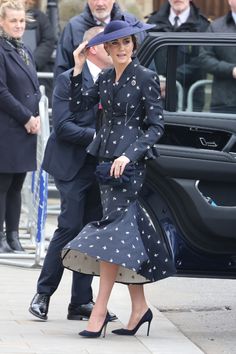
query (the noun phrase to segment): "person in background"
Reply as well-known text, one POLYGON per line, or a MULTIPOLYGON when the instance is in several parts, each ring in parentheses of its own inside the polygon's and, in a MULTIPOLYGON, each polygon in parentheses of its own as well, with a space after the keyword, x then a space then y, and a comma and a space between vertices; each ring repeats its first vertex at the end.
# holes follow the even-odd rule
POLYGON ((37 134, 40 128, 39 106, 40 94, 38 81, 33 58, 31 54, 23 44, 22 39, 25 28, 26 15, 24 6, 21 2, 13 0, 0 1, 0 157, 0 252, 20 252, 24 251, 19 239, 19 225, 21 210, 21 191, 27 172, 36 170, 36 150, 37 134))
MULTIPOLYGON (((202 50, 200 54, 200 59, 203 69, 208 73, 213 74, 213 79, 211 99, 210 109, 212 112, 225 113, 236 113, 236 46, 212 46, 210 47, 202 47, 202 50)), ((227 0, 231 9, 227 14, 211 22, 207 30, 210 33, 236 33, 236 0, 227 0)))
MULTIPOLYGON (((90 28, 99 25, 104 25, 110 22, 110 20, 119 19, 123 18, 129 22, 134 23, 139 22, 136 17, 132 14, 125 12, 123 12, 118 4, 116 0, 88 0, 86 4, 83 12, 79 15, 75 16, 69 20, 62 33, 58 43, 56 54, 56 58, 54 72, 54 76, 55 78, 62 72, 73 67, 74 65, 73 51, 75 50, 82 41, 84 32, 90 28)), ((144 37, 143 33, 139 35, 139 41, 141 42, 144 37)))
MULTIPOLYGON (((43 320, 47 319, 50 298, 56 290, 61 280, 64 268, 62 264, 61 255, 62 248, 77 235, 85 224, 102 216, 99 188, 94 175, 97 159, 86 155, 86 148, 93 139, 95 132, 95 123, 98 107, 93 107, 89 111, 73 115, 69 109, 70 87, 70 78, 73 68, 61 74, 57 79, 53 96, 52 116, 53 130, 48 141, 43 162, 43 168, 54 177, 55 184, 60 193, 61 205, 61 211, 58 217, 58 226, 51 240, 37 284, 37 292, 30 305, 29 311, 35 316, 43 320)), ((88 319, 93 307, 93 297, 91 285, 92 276, 73 272, 73 278, 70 303, 68 309, 68 320, 75 320, 88 319)), ((83 82, 86 88, 92 86, 102 68, 113 65, 111 59, 105 51, 102 45, 92 47, 89 51, 86 64, 83 71, 83 82)), ((86 31, 84 36, 85 40, 89 40, 104 28, 96 26, 86 31)), ((110 319, 116 319, 115 315, 110 314, 110 319)))
MULTIPOLYGON (((55 37, 53 28, 49 20, 47 15, 43 12, 38 9, 38 0, 22 0, 25 4, 27 12, 26 30, 23 37, 24 43, 29 46, 33 53, 36 66, 36 70, 39 72, 53 72, 54 62, 53 55, 55 48, 57 39, 55 37)), ((51 102, 53 86, 53 80, 49 78, 40 78, 39 81, 40 84, 45 86, 45 92, 49 100, 49 105, 51 108, 51 102)))
MULTIPOLYGON (((154 24, 157 26, 153 29, 158 32, 203 32, 207 29, 209 22, 207 19, 199 10, 195 5, 193 1, 187 0, 167 0, 158 11, 153 12, 148 18, 147 23, 154 24)), ((183 87, 184 93, 184 98, 183 107, 186 108, 187 100, 187 94, 190 86, 198 80, 205 78, 204 74, 200 69, 197 60, 198 54, 198 48, 195 46, 180 46, 179 48, 177 60, 177 79, 183 87)), ((158 52, 156 61, 155 62, 157 71, 159 75, 166 76, 166 51, 164 47, 158 52)), ((201 110, 204 102, 203 91, 202 89, 197 89, 194 99, 194 110, 197 111, 201 110)))
POLYGON ((82 112, 101 102, 105 116, 105 121, 92 143, 88 146, 87 151, 90 155, 99 158, 100 163, 96 171, 99 180, 103 210, 103 215, 102 219, 87 224, 75 238, 64 247, 62 255, 64 266, 71 270, 77 271, 87 274, 100 275, 99 292, 86 329, 78 334, 84 337, 91 338, 99 337, 108 323, 107 308, 108 301, 115 281, 128 284, 132 305, 132 310, 127 327, 112 331, 118 335, 134 335, 142 324, 148 323, 148 334, 153 315, 146 302, 143 284, 156 281, 172 275, 174 271, 173 259, 158 231, 153 228, 149 218, 140 205, 138 199, 139 192, 145 179, 146 160, 155 158, 156 154, 153 146, 162 136, 164 129, 163 113, 161 103, 159 80, 156 73, 140 65, 137 59, 133 57, 137 44, 135 35, 154 26, 143 24, 133 25, 126 21, 118 20, 113 20, 105 27, 104 32, 100 33, 88 42, 84 41, 74 52, 75 65, 71 82, 71 95, 70 108, 73 113, 82 112), (114 67, 103 71, 93 87, 87 91, 84 87, 82 79, 82 69, 91 46, 102 44, 112 59, 114 67))

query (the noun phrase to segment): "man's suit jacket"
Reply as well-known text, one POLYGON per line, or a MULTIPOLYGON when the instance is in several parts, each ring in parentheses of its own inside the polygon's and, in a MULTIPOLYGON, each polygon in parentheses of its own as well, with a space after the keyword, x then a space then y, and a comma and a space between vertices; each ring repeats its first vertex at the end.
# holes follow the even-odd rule
POLYGON ((6 40, 0 38, 0 160, 0 173, 18 173, 36 170, 36 147, 37 135, 33 134, 28 134, 24 126, 28 121, 32 115, 35 116, 39 114, 39 109, 38 105, 40 98, 39 86, 36 72, 32 56, 29 51, 30 64, 28 65, 24 62, 14 47, 9 44, 6 40))
MULTIPOLYGON (((45 170, 51 175, 59 180, 68 181, 72 180, 84 164, 87 155, 86 151, 86 147, 92 142, 95 131, 95 124, 97 109, 97 107, 94 107, 88 111, 75 114, 70 112, 69 106, 70 88, 70 76, 73 69, 70 69, 58 76, 53 95, 52 115, 53 125, 53 130, 47 143, 43 163, 43 169, 45 170)), ((82 76, 84 85, 88 88, 93 85, 93 80, 86 63, 84 67, 82 76)))

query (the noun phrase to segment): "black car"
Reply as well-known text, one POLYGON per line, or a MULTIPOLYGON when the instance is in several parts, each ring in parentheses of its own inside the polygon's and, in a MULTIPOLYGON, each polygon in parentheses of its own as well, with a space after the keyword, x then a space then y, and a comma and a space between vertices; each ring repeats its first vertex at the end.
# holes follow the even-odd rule
MULTIPOLYGON (((217 74, 212 70, 218 67, 207 66, 206 58, 210 53, 217 52, 223 54, 230 50, 235 50, 236 44, 236 36, 232 34, 186 33, 158 33, 152 32, 146 39, 138 51, 138 57, 142 65, 156 70, 160 77, 163 88, 162 92, 164 109, 165 133, 160 142, 156 146, 160 156, 155 160, 149 163, 147 178, 140 200, 150 217, 153 224, 161 233, 174 257, 178 275, 230 277, 234 278, 236 274, 236 109, 230 104, 231 110, 225 99, 225 105, 222 109, 216 110, 217 102, 213 105, 214 89, 220 85, 216 84, 217 74)), ((231 95, 236 102, 236 95, 232 96, 232 91, 226 92, 230 87, 221 72, 222 80, 226 81, 225 87, 222 93, 226 98, 231 95)), ((218 101, 222 98, 218 91, 218 101)), ((236 79, 234 84, 236 90, 236 79)))

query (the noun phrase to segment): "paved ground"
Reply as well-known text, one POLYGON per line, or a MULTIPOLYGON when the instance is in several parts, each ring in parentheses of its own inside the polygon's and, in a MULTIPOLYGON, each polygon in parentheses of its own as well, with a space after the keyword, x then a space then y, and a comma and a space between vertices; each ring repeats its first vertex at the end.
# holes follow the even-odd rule
MULTIPOLYGON (((80 321, 66 321, 67 309, 70 297, 71 272, 66 269, 59 288, 51 299, 49 315, 49 320, 45 322, 38 320, 28 312, 29 304, 34 293, 40 269, 32 267, 35 263, 34 259, 21 259, 9 260, 21 264, 21 267, 1 265, 7 259, 0 259, 0 281, 1 286, 0 295, 0 354, 65 354, 69 353, 84 354, 121 354, 145 353, 168 354, 199 354, 204 353, 186 337, 161 313, 150 303, 154 316, 149 337, 145 336, 147 325, 142 326, 136 337, 119 337, 111 334, 111 329, 120 328, 127 322, 130 310, 129 296, 126 286, 117 284, 113 291, 109 307, 119 317, 118 321, 108 325, 106 338, 90 339, 85 339, 78 336, 78 332, 85 328, 85 323, 80 321)), ((55 216, 47 218, 46 237, 51 236, 56 224, 55 216)), ((147 285, 147 293, 152 294, 153 304, 157 298, 155 294, 158 288, 158 283, 147 285)), ((30 241, 23 237, 22 244, 29 247, 26 251, 30 252, 30 241)), ((98 277, 93 282, 94 293, 96 294, 98 283, 98 277)))
MULTIPOLYGON (((28 311, 29 303, 35 290, 35 285, 39 273, 39 269, 29 269, 16 267, 12 266, 0 265, 1 292, 0 297, 0 354, 59 354, 74 353, 83 354, 87 353, 96 354, 105 354, 118 353, 127 354, 138 353, 143 354, 147 353, 170 354, 199 354, 203 352, 188 339, 164 316, 150 304, 154 314, 154 319, 151 326, 150 336, 146 338, 146 325, 141 328, 136 337, 120 337, 112 334, 110 330, 121 327, 128 320, 129 306, 127 287, 120 285, 115 286, 110 303, 110 309, 119 316, 119 321, 109 324, 107 330, 107 336, 104 338, 92 339, 86 339, 79 337, 77 333, 85 327, 84 321, 66 321, 67 307, 69 299, 71 276, 70 272, 66 271, 64 275, 63 280, 58 290, 51 299, 51 303, 48 322, 44 322, 35 319, 28 311)), ((149 289, 153 294, 157 286, 156 284, 148 285, 149 289)), ((97 287, 97 279, 95 279, 94 284, 95 294, 97 287)))

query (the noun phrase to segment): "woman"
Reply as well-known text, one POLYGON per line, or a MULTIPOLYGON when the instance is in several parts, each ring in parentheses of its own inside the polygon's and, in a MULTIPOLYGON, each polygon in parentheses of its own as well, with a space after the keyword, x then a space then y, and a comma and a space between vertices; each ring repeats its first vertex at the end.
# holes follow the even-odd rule
POLYGON ((36 169, 36 142, 37 136, 40 126, 40 119, 38 115, 38 105, 40 97, 39 87, 36 73, 31 53, 25 48, 21 40, 24 32, 26 19, 24 5, 19 1, 9 0, 0 2, 0 154, 1 158, 0 163, 0 252, 25 251, 20 244, 18 231, 21 208, 21 192, 23 184, 27 171, 32 171, 36 169), (4 222, 6 231, 6 239, 4 232, 4 222))
POLYGON ((107 305, 110 294, 115 281, 128 284, 132 305, 132 312, 126 328, 112 331, 113 333, 123 335, 134 335, 138 329, 143 323, 148 322, 147 336, 152 318, 152 313, 148 306, 144 295, 143 284, 161 279, 173 274, 174 270, 173 262, 159 235, 155 231, 145 213, 137 201, 138 195, 143 183, 145 174, 145 159, 154 158, 152 147, 162 135, 164 127, 161 104, 159 80, 155 73, 141 66, 136 59, 132 59, 133 52, 136 48, 135 34, 153 26, 144 24, 140 26, 130 24, 125 21, 114 20, 109 23, 103 32, 92 39, 89 43, 83 42, 74 52, 75 65, 72 80, 71 111, 78 111, 85 110, 95 104, 101 103, 105 114, 105 122, 95 139, 86 150, 91 154, 99 157, 100 161, 108 162, 109 174, 104 174, 107 164, 100 165, 103 169, 100 175, 103 210, 103 216, 102 220, 88 224, 74 240, 67 245, 63 252, 63 264, 70 269, 84 273, 100 275, 99 293, 86 330, 79 333, 82 337, 100 337, 103 327, 105 332, 107 321, 107 305), (84 92, 81 86, 81 72, 86 56, 86 47, 97 45, 104 43, 105 49, 112 59, 114 67, 102 73, 92 89, 84 92))

